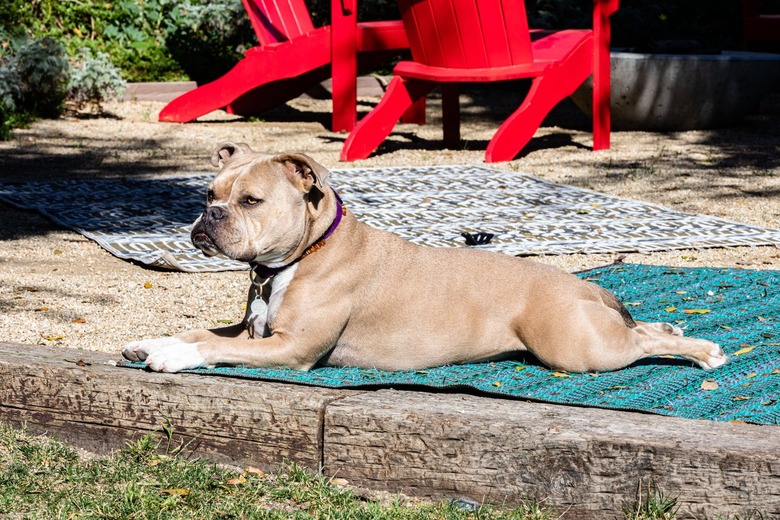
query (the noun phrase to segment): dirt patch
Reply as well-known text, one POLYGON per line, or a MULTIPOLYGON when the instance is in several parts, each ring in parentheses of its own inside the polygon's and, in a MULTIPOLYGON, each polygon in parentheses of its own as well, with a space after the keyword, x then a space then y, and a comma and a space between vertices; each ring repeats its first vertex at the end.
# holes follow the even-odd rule
MULTIPOLYGON (((4 181, 89 177, 112 178, 177 175, 213 170, 208 161, 213 147, 221 141, 247 142, 257 150, 272 152, 304 151, 330 168, 369 166, 466 164, 482 163, 485 146, 502 119, 518 103, 519 93, 505 87, 494 90, 475 89, 463 95, 462 149, 442 150, 438 100, 430 102, 428 126, 402 125, 371 159, 357 163, 338 163, 338 155, 346 134, 329 132, 330 102, 303 97, 250 121, 217 111, 193 124, 158 123, 157 117, 163 102, 129 102, 109 104, 105 115, 75 114, 56 121, 41 121, 16 133, 14 140, 0 144, 0 178, 4 181)), ((118 353, 124 343, 138 338, 170 334, 190 327, 213 327, 241 319, 248 277, 245 273, 186 274, 156 271, 116 259, 89 240, 54 225, 38 215, 0 205, 0 340, 21 343, 55 345, 118 353)), ((613 132, 611 150, 592 153, 589 120, 567 101, 550 115, 522 158, 495 166, 623 197, 649 201, 684 211, 709 214, 747 223, 777 228, 780 220, 780 94, 763 102, 761 112, 734 128, 676 133, 613 132)), ((691 250, 655 253, 548 256, 539 259, 573 271, 618 261, 683 266, 733 266, 760 269, 780 269, 780 249, 773 247, 691 250)), ((361 99, 361 111, 368 110, 378 99, 361 99)))

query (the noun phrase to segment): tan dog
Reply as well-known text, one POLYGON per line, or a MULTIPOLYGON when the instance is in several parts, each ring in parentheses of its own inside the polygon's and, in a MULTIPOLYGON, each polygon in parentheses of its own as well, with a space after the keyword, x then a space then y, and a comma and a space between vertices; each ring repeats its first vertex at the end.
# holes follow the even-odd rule
POLYGON ((192 228, 192 241, 207 255, 219 254, 252 264, 254 276, 243 323, 215 330, 193 330, 170 337, 133 342, 123 348, 125 358, 145 361, 152 370, 170 372, 211 365, 282 366, 306 371, 316 365, 374 367, 387 370, 408 369, 508 358, 528 350, 553 369, 579 372, 616 370, 647 356, 675 354, 710 369, 728 361, 721 348, 711 341, 682 337, 682 330, 669 324, 635 322, 621 303, 610 292, 556 268, 516 257, 477 250, 421 247, 358 222, 326 183, 328 171, 306 155, 288 154, 272 156, 255 153, 245 144, 224 143, 216 149, 211 162, 222 169, 209 187, 207 208, 192 228))

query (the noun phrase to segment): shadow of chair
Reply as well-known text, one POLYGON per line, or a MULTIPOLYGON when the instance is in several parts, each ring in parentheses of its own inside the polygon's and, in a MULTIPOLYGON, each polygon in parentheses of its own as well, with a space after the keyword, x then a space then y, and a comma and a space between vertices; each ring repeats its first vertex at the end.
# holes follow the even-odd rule
MULTIPOLYGON (((343 33, 336 36, 331 26, 314 27, 304 0, 242 0, 260 45, 246 50, 243 58, 223 76, 186 93, 169 102, 160 113, 159 120, 166 122, 189 122, 214 110, 225 109, 228 113, 247 116, 257 115, 270 108, 294 98, 331 76, 331 65, 334 58, 346 63, 356 60, 357 56, 378 62, 409 47, 402 21, 356 22, 356 12, 345 8, 337 17, 343 33), (347 44, 337 49, 332 46, 334 36, 347 44)), ((355 120, 355 102, 349 99, 349 89, 355 90, 355 78, 339 77, 337 83, 341 92, 347 91, 347 102, 335 103, 333 120, 355 120)), ((340 67, 341 75, 357 73, 340 67)), ((346 127, 341 129, 352 130, 353 123, 346 127)))
POLYGON ((413 61, 400 61, 393 71, 394 76, 382 100, 351 132, 342 149, 341 160, 348 161, 367 158, 391 132, 401 115, 435 88, 441 85, 444 144, 449 147, 456 147, 460 140, 458 84, 465 83, 531 79, 531 88, 519 108, 500 126, 488 145, 485 156, 485 162, 507 161, 515 158, 530 140, 552 108, 569 95, 592 74, 594 86, 593 120, 594 150, 609 148, 609 47, 610 33, 609 16, 618 9, 618 0, 594 0, 593 29, 542 31, 529 29, 523 0, 398 0, 410 45, 413 61))

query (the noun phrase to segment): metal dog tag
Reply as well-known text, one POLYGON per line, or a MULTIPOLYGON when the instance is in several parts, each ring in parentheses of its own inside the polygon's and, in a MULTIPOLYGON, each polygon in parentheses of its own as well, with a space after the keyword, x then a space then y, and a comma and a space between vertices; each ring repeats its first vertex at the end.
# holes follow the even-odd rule
POLYGON ((252 316, 265 318, 267 316, 268 308, 267 304, 261 297, 257 297, 251 304, 250 308, 252 316))

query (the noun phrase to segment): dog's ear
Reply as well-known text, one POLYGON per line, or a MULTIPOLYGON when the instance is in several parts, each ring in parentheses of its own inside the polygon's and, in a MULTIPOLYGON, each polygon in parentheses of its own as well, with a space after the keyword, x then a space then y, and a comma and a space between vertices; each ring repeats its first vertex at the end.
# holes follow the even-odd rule
POLYGON ((246 153, 252 152, 252 149, 247 144, 243 143, 223 142, 216 147, 211 157, 211 164, 215 167, 222 168, 227 161, 234 156, 246 153))
POLYGON ((309 193, 314 185, 321 192, 324 188, 324 182, 327 178, 329 173, 327 169, 305 154, 282 154, 274 157, 273 160, 282 164, 289 179, 305 193, 309 193))

